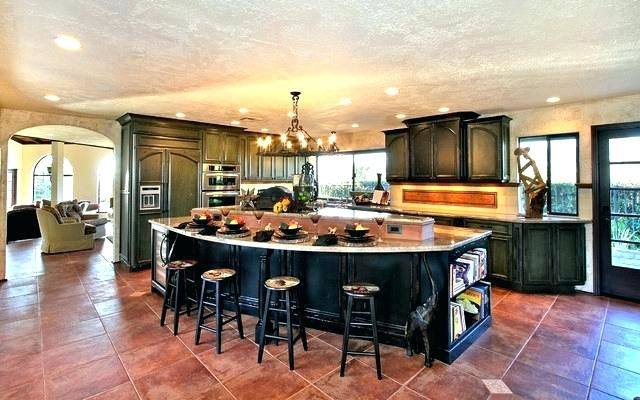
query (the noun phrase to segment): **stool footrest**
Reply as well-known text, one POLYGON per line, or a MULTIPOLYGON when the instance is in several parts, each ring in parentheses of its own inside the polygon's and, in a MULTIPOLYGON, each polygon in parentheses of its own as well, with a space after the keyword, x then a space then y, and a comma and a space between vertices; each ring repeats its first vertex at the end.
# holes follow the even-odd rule
POLYGON ((350 322, 349 325, 352 326, 372 326, 374 325, 370 322, 350 322))
POLYGON ((369 340, 373 340, 373 336, 369 336, 357 335, 350 334, 349 337, 349 339, 354 339, 369 340))
POLYGON ((367 315, 367 316, 371 315, 371 312, 369 311, 351 311, 352 315, 367 315))
POLYGON ((356 351, 347 350, 346 353, 348 355, 367 356, 374 356, 377 354, 374 352, 356 351))
MULTIPOLYGON (((266 338, 278 340, 281 340, 286 342, 289 339, 286 337, 275 335, 269 334, 265 334, 264 337, 266 338)), ((300 336, 302 335, 298 334, 294 337, 293 338, 293 344, 294 344, 302 337, 300 336)))

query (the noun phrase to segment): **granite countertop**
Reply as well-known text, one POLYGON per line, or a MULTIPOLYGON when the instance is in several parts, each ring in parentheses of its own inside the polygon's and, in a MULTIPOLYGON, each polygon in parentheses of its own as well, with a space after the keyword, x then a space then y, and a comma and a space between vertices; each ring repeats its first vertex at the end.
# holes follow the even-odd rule
POLYGON ((464 218, 513 223, 580 223, 584 224, 593 222, 589 219, 567 216, 546 216, 542 218, 526 218, 520 215, 506 214, 485 214, 458 212, 459 213, 450 213, 435 211, 428 211, 414 210, 392 206, 365 206, 347 205, 347 209, 357 210, 381 212, 404 216, 411 215, 411 216, 436 217, 464 218))
POLYGON ((180 229, 176 228, 180 223, 192 221, 190 216, 183 217, 163 218, 148 221, 152 226, 166 229, 182 235, 213 242, 247 247, 294 251, 345 253, 401 253, 447 251, 453 250, 477 240, 490 236, 491 231, 485 230, 435 225, 434 230, 434 238, 421 241, 398 240, 386 239, 374 247, 316 246, 312 246, 312 240, 299 244, 286 244, 271 242, 256 242, 252 240, 252 236, 238 239, 222 238, 216 236, 200 235, 197 230, 180 229))

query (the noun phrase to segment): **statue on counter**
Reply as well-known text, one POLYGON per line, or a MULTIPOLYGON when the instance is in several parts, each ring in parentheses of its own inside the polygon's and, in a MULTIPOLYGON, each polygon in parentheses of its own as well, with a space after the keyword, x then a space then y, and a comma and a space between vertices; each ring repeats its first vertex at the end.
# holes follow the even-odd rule
POLYGON ((251 209, 255 209, 255 200, 259 197, 255 193, 255 188, 249 189, 242 189, 240 196, 240 208, 243 210, 251 209))
POLYGON ((423 304, 419 306, 409 314, 405 327, 405 338, 407 345, 406 352, 408 356, 413 356, 413 350, 414 338, 417 332, 421 334, 424 346, 425 358, 424 365, 430 368, 432 366, 433 358, 430 353, 430 347, 428 335, 428 329, 436 310, 438 300, 437 289, 433 279, 430 267, 425 255, 423 261, 431 286, 431 294, 423 304))
POLYGON ((536 163, 528 154, 530 147, 515 149, 514 154, 517 158, 518 170, 520 180, 524 186, 524 191, 527 198, 525 208, 525 218, 541 218, 542 216, 545 203, 546 195, 548 188, 545 182, 542 178, 536 163), (530 167, 534 175, 525 174, 530 167), (522 158, 527 161, 523 166, 522 162, 522 158))

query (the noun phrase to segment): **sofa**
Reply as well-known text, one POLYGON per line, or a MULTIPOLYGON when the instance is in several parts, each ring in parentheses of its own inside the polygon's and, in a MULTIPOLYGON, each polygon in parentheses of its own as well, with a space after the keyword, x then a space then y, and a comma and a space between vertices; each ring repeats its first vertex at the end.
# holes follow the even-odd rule
POLYGON ((32 205, 14 206, 13 210, 7 212, 7 242, 10 242, 19 240, 40 238, 41 235, 36 214, 36 207, 32 205))
POLYGON ((48 254, 72 251, 91 249, 94 247, 94 236, 96 229, 94 226, 78 221, 74 218, 62 217, 56 208, 48 206, 44 206, 40 209, 36 209, 37 220, 40 230, 42 236, 41 251, 48 254))
POLYGON ((101 218, 96 214, 85 214, 83 210, 87 210, 87 207, 83 207, 85 204, 76 200, 66 201, 59 203, 55 207, 60 214, 62 218, 72 218, 79 222, 84 222, 93 226, 96 228, 95 238, 104 237, 106 234, 106 229, 105 225, 110 221, 105 218, 101 218))

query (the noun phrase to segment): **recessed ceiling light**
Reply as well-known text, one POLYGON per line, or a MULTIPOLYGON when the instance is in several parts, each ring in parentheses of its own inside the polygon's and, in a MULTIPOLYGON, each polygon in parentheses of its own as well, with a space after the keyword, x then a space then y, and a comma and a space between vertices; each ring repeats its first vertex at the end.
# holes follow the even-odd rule
POLYGON ((239 112, 245 114, 243 113, 248 113, 249 111, 249 109, 247 108, 241 107, 243 108, 239 108, 238 111, 239 112))
POLYGON ((553 96, 548 98, 547 97, 546 102, 551 103, 555 103, 560 101, 560 98, 555 96, 553 96))
POLYGON ((70 36, 64 35, 58 35, 54 40, 57 46, 63 49, 68 50, 73 50, 71 51, 79 50, 82 46, 80 42, 75 38, 70 36))
POLYGON ((54 94, 48 94, 44 96, 45 99, 52 102, 56 102, 60 100, 60 97, 54 94))
POLYGON ((450 109, 447 107, 442 107, 438 109, 439 112, 444 113, 448 112, 450 109))
POLYGON ((339 104, 344 106, 348 106, 352 104, 352 100, 350 98, 346 97, 343 97, 339 99, 339 104))
POLYGON ((233 125, 239 125, 240 123, 240 121, 236 120, 232 120, 231 123, 233 125))
POLYGON ((174 115, 178 118, 185 118, 186 116, 186 114, 182 112, 178 112, 174 115))
POLYGON ((402 119, 406 118, 406 115, 402 113, 399 113, 394 116, 398 119, 402 119))
POLYGON ((385 89, 385 93, 389 96, 395 96, 399 93, 399 89, 396 87, 389 87, 385 89))
POLYGON ((354 123, 350 126, 353 128, 359 128, 359 124, 358 123, 354 123))
POLYGON ((267 128, 262 128, 261 131, 263 132, 267 132, 270 130, 267 128))

